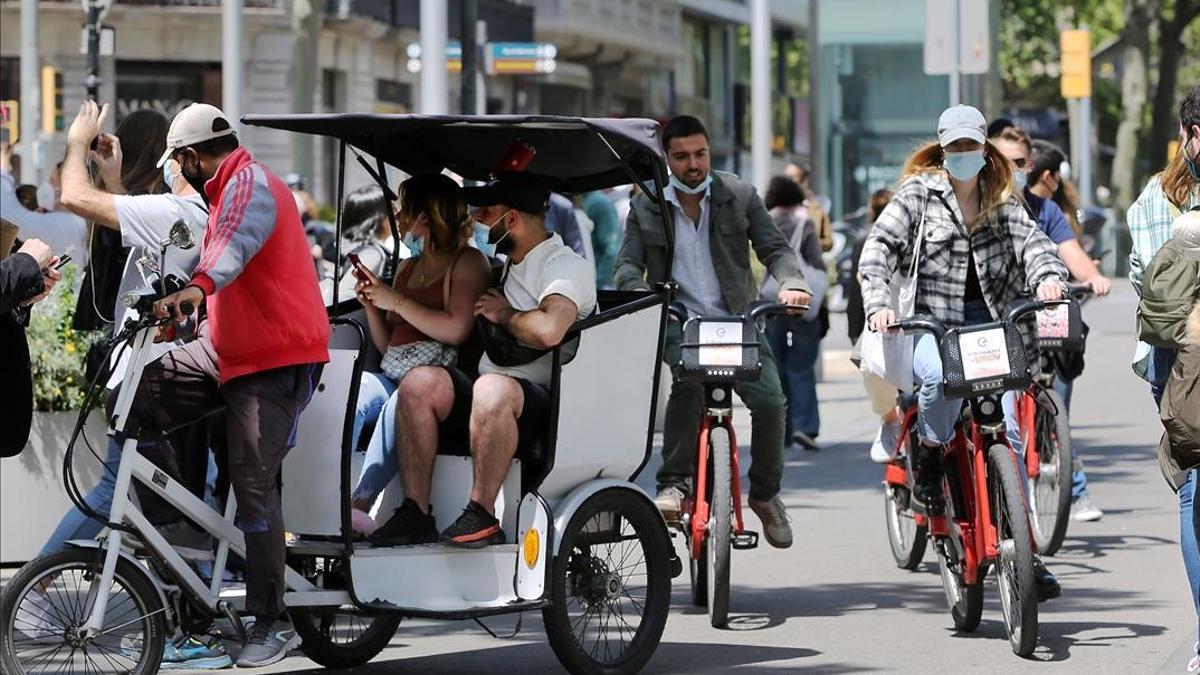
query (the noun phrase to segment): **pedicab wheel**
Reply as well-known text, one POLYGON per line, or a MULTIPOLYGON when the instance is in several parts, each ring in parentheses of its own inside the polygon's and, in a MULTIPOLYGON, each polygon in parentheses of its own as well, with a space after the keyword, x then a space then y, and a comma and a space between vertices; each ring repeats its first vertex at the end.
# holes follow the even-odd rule
POLYGON ((715 427, 710 432, 710 456, 712 460, 712 481, 710 519, 704 549, 708 606, 710 622, 713 627, 722 628, 727 625, 729 608, 732 519, 733 506, 731 490, 732 484, 729 433, 725 428, 715 427))
POLYGON ((388 615, 366 616, 354 608, 294 608, 289 610, 297 633, 303 640, 300 650, 311 660, 328 668, 349 668, 366 664, 388 646, 401 621, 400 616, 388 615))
POLYGON ((1031 655, 1037 643, 1038 621, 1038 610, 1033 568, 1032 540, 1018 467, 1012 451, 1005 444, 995 444, 988 451, 989 473, 989 493, 993 502, 991 509, 998 536, 997 557, 995 565, 1005 626, 1013 653, 1023 657, 1031 655))
POLYGON ((572 673, 613 675, 638 672, 649 660, 661 638, 669 609, 671 544, 651 503, 629 489, 609 488, 589 497, 570 519, 553 562, 550 595, 551 605, 542 610, 548 641, 561 663, 572 673))
POLYGON ((1029 491, 1032 533, 1038 550, 1044 555, 1054 555, 1062 545, 1069 522, 1071 495, 1073 457, 1069 421, 1065 404, 1056 391, 1040 388, 1038 395, 1035 428, 1037 448, 1040 460, 1038 476, 1032 480, 1029 491))
POLYGON ((83 675, 130 673, 134 675, 152 675, 159 670, 165 641, 166 617, 161 598, 144 571, 125 559, 118 560, 109 594, 104 624, 94 638, 79 638, 77 631, 87 622, 99 591, 99 582, 104 562, 104 550, 72 548, 34 560, 21 568, 4 589, 0 602, 0 671, 12 675, 48 672, 66 672, 83 675))

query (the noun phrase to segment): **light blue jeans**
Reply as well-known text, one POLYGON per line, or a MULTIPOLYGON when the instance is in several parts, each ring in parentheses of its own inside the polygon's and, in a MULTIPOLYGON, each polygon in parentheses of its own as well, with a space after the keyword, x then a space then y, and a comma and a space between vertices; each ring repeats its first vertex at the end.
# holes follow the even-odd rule
POLYGON ((374 431, 368 444, 365 460, 351 499, 373 502, 399 472, 399 465, 397 449, 395 443, 395 426, 398 395, 394 390, 383 402, 374 431))
POLYGON ((1200 503, 1195 494, 1200 475, 1200 469, 1192 469, 1188 474, 1187 480, 1178 493, 1180 504, 1180 525, 1181 549, 1188 578, 1193 602, 1197 615, 1198 636, 1200 633, 1200 503))
POLYGON ((351 449, 357 449, 362 430, 369 422, 377 419, 390 395, 396 390, 397 385, 386 375, 382 373, 363 372, 360 381, 360 388, 357 400, 352 436, 351 449))

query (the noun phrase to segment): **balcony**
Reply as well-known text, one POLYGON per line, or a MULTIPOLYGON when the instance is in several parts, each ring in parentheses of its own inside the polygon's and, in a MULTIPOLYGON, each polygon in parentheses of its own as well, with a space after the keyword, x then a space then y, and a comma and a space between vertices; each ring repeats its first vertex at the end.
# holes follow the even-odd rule
MULTIPOLYGON (((120 6, 160 7, 194 7, 219 9, 222 5, 222 0, 112 0, 113 4, 120 6)), ((285 9, 285 0, 242 0, 244 8, 251 9, 285 9)), ((82 6, 79 0, 38 0, 41 5, 69 5, 83 12, 82 6)), ((19 5, 20 0, 0 0, 0 5, 11 6, 19 5)))
POLYGON ((536 10, 535 19, 538 39, 554 43, 558 47, 561 58, 592 64, 605 64, 671 61, 681 55, 681 9, 678 0, 607 0, 601 3, 594 0, 530 0, 536 10))

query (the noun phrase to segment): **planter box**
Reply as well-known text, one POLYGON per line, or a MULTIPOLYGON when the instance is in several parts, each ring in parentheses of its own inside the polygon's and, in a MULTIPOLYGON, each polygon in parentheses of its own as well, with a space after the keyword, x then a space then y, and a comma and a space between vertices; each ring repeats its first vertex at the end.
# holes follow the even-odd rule
MULTIPOLYGON (((78 416, 77 412, 34 412, 29 442, 22 453, 15 457, 0 459, 0 564, 9 565, 23 563, 35 557, 64 514, 73 506, 66 494, 62 476, 64 455, 78 416)), ((81 490, 86 494, 98 481, 103 470, 101 462, 107 450, 107 439, 102 410, 93 410, 84 431, 98 457, 93 456, 81 438, 77 444, 74 456, 74 474, 81 490)))

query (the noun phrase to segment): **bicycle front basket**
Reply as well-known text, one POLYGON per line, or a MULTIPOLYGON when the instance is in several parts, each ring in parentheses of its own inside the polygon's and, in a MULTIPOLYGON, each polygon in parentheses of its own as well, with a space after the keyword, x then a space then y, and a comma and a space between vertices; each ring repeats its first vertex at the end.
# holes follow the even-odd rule
POLYGON ((753 322, 734 317, 716 319, 694 318, 685 323, 681 348, 681 379, 692 381, 727 382, 757 380, 761 370, 759 334, 753 322))
POLYGON ((943 366, 943 389, 946 398, 967 398, 1001 391, 1025 389, 1031 382, 1029 360, 1018 325, 1006 322, 996 322, 952 329, 945 334, 941 346, 943 366))
POLYGON ((1041 310, 1036 313, 1037 343, 1040 348, 1045 350, 1080 351, 1084 349, 1085 340, 1080 305, 1076 300, 1069 299, 1067 303, 1041 310))

